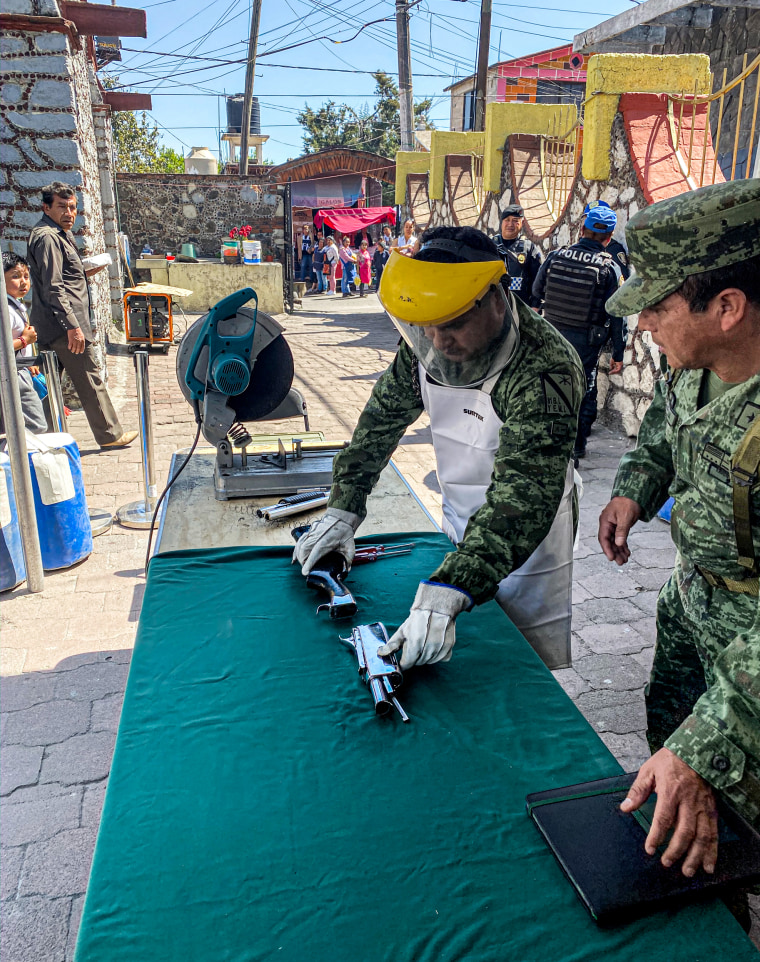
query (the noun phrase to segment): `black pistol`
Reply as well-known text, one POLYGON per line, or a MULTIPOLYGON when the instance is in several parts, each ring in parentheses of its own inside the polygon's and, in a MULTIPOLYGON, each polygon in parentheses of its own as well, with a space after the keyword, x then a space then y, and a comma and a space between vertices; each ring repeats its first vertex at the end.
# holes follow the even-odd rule
MULTIPOLYGON (((319 605, 316 612, 328 609, 331 619, 340 619, 352 617, 357 613, 357 605, 352 595, 345 586, 342 580, 348 570, 346 560, 339 552, 333 551, 318 560, 316 565, 306 577, 307 585, 327 595, 329 600, 319 605)), ((296 542, 310 530, 311 525, 301 525, 290 531, 296 542)))

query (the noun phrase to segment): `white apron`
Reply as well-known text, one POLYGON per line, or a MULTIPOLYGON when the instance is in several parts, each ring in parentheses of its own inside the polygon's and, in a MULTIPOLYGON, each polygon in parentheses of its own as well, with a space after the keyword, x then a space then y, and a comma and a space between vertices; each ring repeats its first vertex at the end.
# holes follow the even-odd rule
MULTIPOLYGON (((462 541, 468 520, 485 502, 486 491, 490 485, 502 422, 492 407, 491 392, 500 375, 491 378, 480 388, 456 388, 430 383, 420 364, 420 382, 425 408, 429 415, 443 505, 443 530, 455 544, 462 541)), ((562 499, 550 531, 525 564, 500 583, 496 600, 550 669, 568 667, 571 663, 573 516, 572 508, 573 466, 569 461, 562 499)))

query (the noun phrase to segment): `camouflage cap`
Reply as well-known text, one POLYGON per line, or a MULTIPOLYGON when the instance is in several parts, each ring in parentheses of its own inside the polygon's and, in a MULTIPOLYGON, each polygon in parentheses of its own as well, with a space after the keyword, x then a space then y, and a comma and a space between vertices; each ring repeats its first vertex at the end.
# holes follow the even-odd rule
POLYGON ((613 316, 623 316, 636 313, 659 302, 679 288, 687 277, 739 262, 760 254, 760 179, 747 179, 708 186, 681 194, 654 204, 637 213, 627 224, 626 233, 630 261, 636 272, 606 301, 606 311, 613 316))

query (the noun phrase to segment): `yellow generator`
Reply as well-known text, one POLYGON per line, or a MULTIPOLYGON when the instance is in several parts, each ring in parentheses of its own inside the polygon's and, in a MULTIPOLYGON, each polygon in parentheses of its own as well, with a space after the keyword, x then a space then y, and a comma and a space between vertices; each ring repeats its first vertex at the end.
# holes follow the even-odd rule
POLYGON ((125 291, 123 300, 124 306, 124 317, 126 341, 132 350, 138 347, 159 347, 166 355, 173 341, 172 296, 167 293, 148 293, 135 288, 125 291))

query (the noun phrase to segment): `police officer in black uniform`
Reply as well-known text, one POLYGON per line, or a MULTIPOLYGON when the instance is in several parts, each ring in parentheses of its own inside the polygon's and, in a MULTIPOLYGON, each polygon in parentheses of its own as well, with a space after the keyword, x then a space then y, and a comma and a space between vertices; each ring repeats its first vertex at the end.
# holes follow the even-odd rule
POLYGON ((540 306, 540 301, 535 298, 532 292, 533 284, 543 261, 543 257, 537 245, 521 235, 524 219, 524 210, 518 203, 505 208, 501 215, 500 234, 493 239, 511 277, 510 289, 517 293, 525 303, 536 309, 540 306))
POLYGON ((611 337, 612 344, 611 374, 621 373, 625 342, 622 318, 607 315, 604 304, 622 282, 622 270, 606 249, 617 221, 616 214, 605 204, 589 205, 581 230, 581 238, 576 244, 550 252, 542 265, 532 289, 533 297, 544 300, 543 314, 576 349, 584 366, 587 382, 587 390, 581 406, 574 455, 576 460, 585 456, 587 440, 597 413, 597 365, 602 348, 611 337))
MULTIPOLYGON (((614 239, 610 239, 605 249, 613 257, 621 271, 624 282, 630 277, 631 272, 627 249, 623 244, 614 239)), ((587 216, 594 208, 601 207, 610 207, 605 201, 599 201, 586 205, 583 216, 587 216)))

